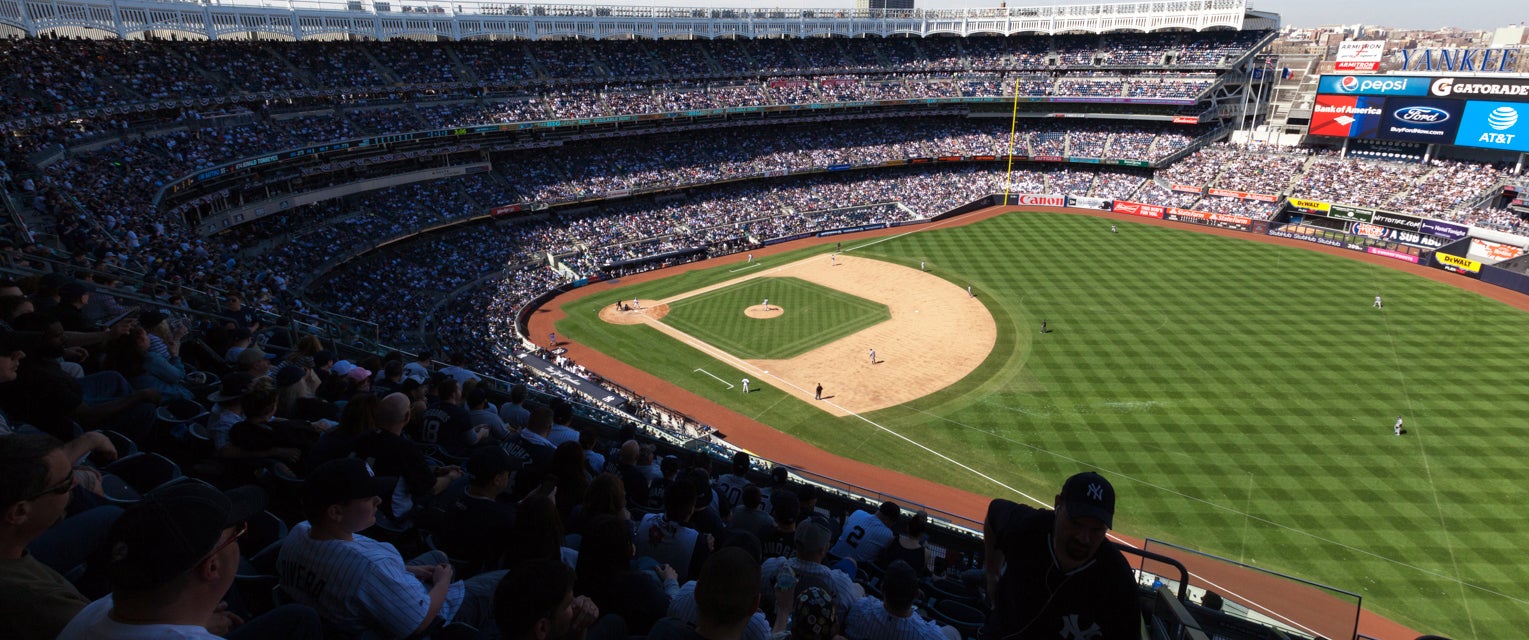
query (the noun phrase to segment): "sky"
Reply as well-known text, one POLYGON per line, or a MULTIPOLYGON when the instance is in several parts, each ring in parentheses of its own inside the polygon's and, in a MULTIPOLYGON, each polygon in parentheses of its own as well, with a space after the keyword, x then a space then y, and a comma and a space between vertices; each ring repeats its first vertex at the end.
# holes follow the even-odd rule
MULTIPOLYGON (((1282 24, 1300 27, 1358 23, 1407 29, 1435 29, 1445 27, 1457 27, 1465 29, 1490 29, 1529 20, 1529 3, 1524 0, 1350 0, 1335 2, 1331 0, 1252 0, 1253 9, 1281 14, 1282 24)), ((688 6, 769 8, 834 8, 855 6, 854 0, 644 0, 643 4, 655 6, 688 6)), ((916 7, 923 8, 995 7, 1001 0, 916 0, 916 7)), ((1010 6, 1059 4, 1048 0, 1010 0, 1010 6)), ((592 0, 598 4, 616 4, 608 0, 592 0)), ((1080 4, 1083 0, 1070 0, 1062 4, 1080 4)), ((571 0, 548 0, 560 4, 571 0)))

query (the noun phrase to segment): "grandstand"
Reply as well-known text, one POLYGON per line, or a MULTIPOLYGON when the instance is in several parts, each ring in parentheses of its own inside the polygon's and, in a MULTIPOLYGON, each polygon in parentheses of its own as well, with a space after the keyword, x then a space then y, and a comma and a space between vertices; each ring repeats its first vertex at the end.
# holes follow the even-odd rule
MULTIPOLYGON (((530 335, 527 318, 554 294, 581 285, 749 251, 821 233, 925 224, 1025 195, 1118 212, 1131 203, 1162 208, 1156 217, 1385 251, 1422 260, 1447 249, 1488 273, 1493 284, 1524 291, 1522 219, 1505 194, 1517 174, 1506 158, 1354 154, 1318 138, 1295 148, 1230 141, 1251 95, 1267 90, 1254 73, 1280 22, 1242 0, 938 10, 769 10, 358 2, 193 5, 147 0, 42 3, 0 0, 0 62, 7 100, 0 101, 7 273, 34 294, 51 273, 94 282, 124 304, 160 310, 196 328, 183 362, 204 375, 178 383, 199 400, 232 375, 239 338, 224 301, 236 295, 262 319, 255 344, 302 367, 299 335, 313 334, 386 389, 386 361, 420 353, 459 354, 498 403, 517 385, 530 388, 536 404, 575 403, 579 422, 605 454, 633 437, 699 469, 733 456, 724 429, 601 378, 530 335), (1306 202, 1393 214, 1462 232, 1427 245, 1394 234, 1366 237, 1323 223, 1306 202), (1348 178, 1357 172, 1377 177, 1361 186, 1348 178)), ((296 523, 293 496, 303 470, 268 460, 253 466, 221 455, 216 420, 118 422, 119 450, 176 463, 149 473, 134 465, 103 467, 124 482, 104 488, 99 500, 128 506, 154 485, 184 473, 224 486, 256 481, 270 492, 281 529, 296 523)), ((1141 602, 1153 637, 1206 637, 1313 637, 1314 632, 1237 603, 1216 612, 1175 555, 1159 575, 1142 574, 1141 602), (1177 593, 1149 587, 1161 576, 1177 593)), ((981 567, 980 514, 858 481, 793 471, 791 483, 827 492, 821 509, 836 516, 886 498, 934 514, 939 575, 981 567)), ((375 535, 411 551, 450 535, 423 504, 416 512, 390 514, 375 535)), ((331 368, 314 394, 337 406, 362 382, 331 368)), ((267 606, 273 567, 239 579, 252 614, 267 606)), ((981 623, 948 606, 934 616, 970 639, 981 623)), ((977 594, 937 578, 945 600, 981 607, 977 594)), ((437 442, 419 442, 443 466, 464 461, 437 442)), ((746 475, 764 485, 771 466, 765 459, 746 475)), ((311 419, 344 422, 337 411, 311 419)))

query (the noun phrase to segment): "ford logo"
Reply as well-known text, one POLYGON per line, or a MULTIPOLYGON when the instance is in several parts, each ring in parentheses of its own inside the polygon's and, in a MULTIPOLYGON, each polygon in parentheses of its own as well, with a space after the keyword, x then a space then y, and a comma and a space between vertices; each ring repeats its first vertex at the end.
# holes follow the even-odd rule
POLYGON ((1402 121, 1414 123, 1443 123, 1450 119, 1451 115, 1447 111, 1438 108, 1422 106, 1411 106, 1393 111, 1393 117, 1402 121))

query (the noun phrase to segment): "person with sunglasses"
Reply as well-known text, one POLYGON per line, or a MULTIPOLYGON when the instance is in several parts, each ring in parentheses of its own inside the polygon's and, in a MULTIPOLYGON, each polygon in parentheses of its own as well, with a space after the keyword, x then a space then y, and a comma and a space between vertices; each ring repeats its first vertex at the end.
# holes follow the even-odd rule
POLYGON ((309 607, 287 604, 246 622, 227 610, 223 599, 232 585, 240 560, 239 538, 247 531, 247 520, 265 508, 265 494, 255 486, 241 487, 225 493, 197 480, 178 482, 150 492, 142 502, 127 510, 110 529, 104 569, 113 592, 81 610, 58 637, 62 640, 216 639, 269 638, 304 640, 323 638, 320 617, 309 607))
MULTIPOLYGON (((0 619, 6 620, 7 632, 21 639, 54 638, 76 613, 90 603, 53 565, 27 548, 64 518, 75 482, 75 476, 60 442, 50 436, 37 434, 0 435, 0 594, 0 619)), ((91 524, 97 527, 109 525, 111 521, 86 523, 84 519, 70 519, 70 525, 91 524)), ((77 547, 91 547, 80 536, 66 535, 77 547)))

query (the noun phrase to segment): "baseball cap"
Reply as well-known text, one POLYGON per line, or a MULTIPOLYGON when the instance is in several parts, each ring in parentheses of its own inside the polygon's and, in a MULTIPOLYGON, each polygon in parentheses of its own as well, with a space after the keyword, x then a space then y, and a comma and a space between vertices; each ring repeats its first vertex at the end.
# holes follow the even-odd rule
POLYGON ((336 363, 336 357, 333 351, 327 350, 321 350, 313 355, 315 368, 336 363))
POLYGON ((508 471, 514 471, 520 468, 520 461, 511 456, 501 448, 496 446, 478 448, 473 451, 467 463, 466 468, 469 479, 476 482, 486 482, 491 480, 500 473, 508 471))
POLYGON ((364 461, 356 458, 343 458, 327 462, 314 469, 303 482, 302 491, 302 501, 306 509, 315 509, 348 502, 357 499, 377 496, 377 491, 372 470, 364 461))
POLYGON ((1106 527, 1112 528, 1112 519, 1115 507, 1115 492, 1111 484, 1097 472, 1083 472, 1074 475, 1065 481, 1061 494, 1061 499, 1070 517, 1093 517, 1102 521, 1106 527))
POLYGON ((237 365, 241 367, 248 367, 252 366, 261 360, 272 358, 273 356, 267 354, 258 347, 251 346, 241 351, 236 358, 237 365))
POLYGON ((830 533, 827 528, 815 522, 805 522, 798 525, 794 537, 795 545, 798 551, 814 552, 826 549, 830 541, 830 533))
POLYGON ((289 365, 278 370, 275 376, 275 380, 277 388, 284 388, 292 385, 303 379, 306 375, 306 370, 300 366, 293 365, 289 365))
POLYGON ((250 374, 242 372, 235 372, 227 375, 223 378, 220 390, 208 396, 208 400, 214 403, 221 403, 240 398, 248 392, 253 383, 254 378, 250 374))
POLYGON ((372 372, 360 366, 357 366, 350 369, 343 375, 348 378, 358 383, 370 378, 372 374, 372 372))
POLYGON ((265 492, 254 486, 245 486, 224 493, 201 481, 182 481, 150 492, 141 503, 130 508, 117 519, 110 531, 108 541, 109 557, 106 567, 107 578, 114 589, 148 591, 164 585, 200 563, 216 546, 225 528, 244 522, 264 509, 266 502, 265 492))

